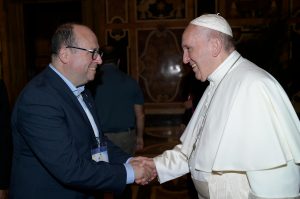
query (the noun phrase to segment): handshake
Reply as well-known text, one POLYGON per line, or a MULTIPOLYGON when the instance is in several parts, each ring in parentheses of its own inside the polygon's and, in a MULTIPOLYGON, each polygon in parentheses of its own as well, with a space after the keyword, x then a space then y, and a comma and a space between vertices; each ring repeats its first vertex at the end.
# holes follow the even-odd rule
POLYGON ((140 157, 135 157, 131 159, 129 163, 130 163, 134 170, 135 179, 135 183, 142 185, 146 185, 147 184, 154 179, 157 175, 156 167, 152 158, 143 157, 139 156, 140 157))

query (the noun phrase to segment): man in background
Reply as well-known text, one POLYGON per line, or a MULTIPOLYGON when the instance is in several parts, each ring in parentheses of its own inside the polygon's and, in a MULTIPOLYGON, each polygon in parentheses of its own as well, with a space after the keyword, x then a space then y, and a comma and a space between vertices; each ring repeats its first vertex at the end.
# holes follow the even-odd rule
MULTIPOLYGON (((98 78, 96 81, 95 98, 96 107, 102 129, 105 135, 115 144, 131 155, 134 155, 135 151, 143 149, 144 143, 143 139, 144 123, 144 111, 143 107, 144 101, 143 94, 136 80, 123 72, 119 69, 120 57, 117 49, 113 46, 107 45, 101 48, 103 55, 102 57, 103 63, 100 67, 98 78)), ((132 197, 130 186, 127 186, 121 196, 114 196, 124 199, 129 199, 132 197)))
POLYGON ((143 107, 144 101, 143 94, 136 80, 123 72, 119 68, 119 63, 120 61, 117 49, 112 46, 104 46, 101 50, 103 53, 103 63, 100 67, 99 72, 99 80, 95 92, 95 100, 97 112, 100 120, 102 130, 107 137, 118 146, 128 153, 132 155, 138 150, 143 149, 144 141, 143 143, 144 120, 144 111, 143 107))

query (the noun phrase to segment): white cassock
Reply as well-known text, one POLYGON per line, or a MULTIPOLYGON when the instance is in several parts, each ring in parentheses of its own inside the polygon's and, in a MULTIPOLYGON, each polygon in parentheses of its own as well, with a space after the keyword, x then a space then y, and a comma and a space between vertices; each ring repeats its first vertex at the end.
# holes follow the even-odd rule
MULTIPOLYGON (((155 163, 160 183, 170 180, 191 172, 192 178, 201 181, 207 181, 209 185, 211 198, 222 198, 218 192, 230 192, 231 196, 235 194, 231 188, 226 189, 226 180, 232 178, 231 173, 240 175, 239 179, 245 182, 244 190, 252 191, 264 186, 256 185, 256 179, 265 178, 264 174, 256 173, 256 171, 271 170, 270 176, 273 176, 272 169, 289 166, 295 169, 291 172, 282 172, 283 182, 288 178, 292 180, 299 192, 299 166, 295 165, 300 162, 300 125, 299 120, 291 103, 284 90, 274 78, 265 71, 241 56, 238 52, 234 51, 208 78, 210 84, 203 95, 189 123, 180 139, 182 143, 154 158, 155 163), (250 189, 249 186, 249 177, 254 179, 250 179, 250 189), (193 149, 195 141, 197 146, 193 149)), ((267 194, 260 197, 273 197, 266 188, 260 193, 267 194)), ((278 190, 279 194, 288 194, 289 190, 278 190)), ((248 194, 242 193, 238 198, 248 198, 248 194)), ((271 184, 274 179, 269 179, 271 184)))

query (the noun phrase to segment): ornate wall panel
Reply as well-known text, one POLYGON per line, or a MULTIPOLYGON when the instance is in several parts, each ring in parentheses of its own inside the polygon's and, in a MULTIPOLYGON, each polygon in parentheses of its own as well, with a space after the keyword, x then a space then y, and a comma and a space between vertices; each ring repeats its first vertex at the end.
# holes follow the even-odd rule
POLYGON ((222 10, 221 14, 227 19, 233 28, 234 36, 236 42, 237 48, 244 56, 270 72, 275 76, 277 76, 281 73, 283 69, 281 65, 282 60, 280 60, 282 56, 289 48, 289 37, 287 21, 289 14, 289 1, 281 0, 230 0, 224 1, 218 0, 218 10, 222 10), (278 48, 273 48, 274 44, 278 48))
POLYGON ((137 38, 138 40, 138 61, 140 82, 143 86, 143 90, 145 91, 145 97, 147 102, 161 103, 162 102, 172 102, 181 100, 180 99, 181 78, 186 74, 182 62, 182 58, 181 45, 179 40, 183 31, 182 29, 156 29, 152 30, 138 30, 137 38))
POLYGON ((120 68, 123 72, 128 73, 129 73, 130 70, 129 65, 129 54, 128 50, 129 44, 129 30, 127 29, 107 29, 106 32, 106 43, 114 45, 119 47, 120 55, 121 55, 120 62, 120 68))
POLYGON ((291 95, 299 88, 299 84, 300 48, 300 0, 294 0, 34 0, 19 0, 7 1, 0 0, 0 5, 6 1, 4 13, 0 8, 0 15, 7 23, 0 23, 1 31, 0 48, 2 67, 2 71, 6 78, 12 99, 15 99, 21 89, 28 80, 28 74, 33 66, 43 66, 47 62, 45 38, 49 38, 49 27, 63 20, 77 19, 90 26, 97 34, 100 45, 107 44, 115 44, 121 47, 123 59, 121 69, 137 79, 145 91, 146 107, 146 113, 179 114, 183 111, 181 95, 181 86, 185 73, 185 67, 182 63, 180 42, 182 32, 191 19, 205 12, 218 12, 228 20, 232 27, 238 50, 247 58, 266 69, 279 79, 291 95), (45 5, 52 2, 54 4, 67 5, 66 7, 58 6, 53 9, 49 8, 51 13, 55 10, 59 15, 50 15, 37 8, 39 18, 35 18, 34 12, 26 10, 26 5, 32 6, 45 5), (25 52, 33 54, 34 61, 29 63, 30 57, 25 52), (29 39, 30 34, 34 39, 34 43, 29 39), (7 53, 2 49, 6 44, 7 53), (26 50, 28 46, 35 49, 26 50), (40 32, 42 35, 34 35, 40 32))
MULTIPOLYGON (((163 114, 172 112, 181 113, 183 112, 181 93, 182 79, 186 72, 182 63, 181 40, 181 36, 184 28, 193 17, 195 8, 195 0, 131 0, 125 1, 109 0, 105 0, 105 10, 106 14, 104 23, 99 26, 105 33, 105 44, 112 44, 117 45, 121 49, 123 58, 121 58, 123 70, 138 80, 145 94, 146 108, 147 113, 153 113, 154 109, 163 114)), ((103 22, 99 19, 99 23, 103 22)))
MULTIPOLYGON (((171 0, 167 1, 159 0, 135 0, 135 15, 136 31, 134 39, 137 53, 135 57, 137 68, 137 78, 144 92, 145 100, 146 104, 145 108, 147 114, 161 115, 162 114, 173 115, 173 116, 182 114, 184 112, 182 92, 182 80, 187 73, 186 66, 183 65, 182 61, 181 38, 184 28, 193 17, 195 6, 194 1, 186 0, 171 0)), ((166 122, 161 117, 161 123, 166 122)), ((175 118, 170 120, 176 120, 175 118)))
POLYGON ((286 14, 287 9, 286 2, 288 1, 282 0, 229 0, 223 1, 219 0, 218 7, 217 11, 218 10, 222 11, 222 14, 226 15, 227 19, 230 18, 237 18, 241 19, 241 18, 245 19, 250 18, 264 18, 275 17, 279 16, 284 13, 286 14))
POLYGON ((136 0, 136 18, 139 22, 139 20, 145 21, 143 20, 156 20, 177 19, 175 20, 181 19, 185 19, 186 17, 186 12, 188 11, 187 6, 187 0, 136 0))
POLYGON ((136 27, 134 40, 136 52, 135 58, 137 67, 137 76, 140 84, 144 92, 146 117, 146 124, 147 128, 146 133, 155 132, 161 135, 165 133, 169 136, 178 135, 178 126, 181 122, 181 116, 184 112, 183 99, 182 94, 183 80, 187 73, 187 66, 183 65, 182 59, 181 38, 184 29, 188 23, 194 16, 194 1, 186 0, 167 1, 155 0, 144 1, 142 0, 136 0, 135 13, 135 17, 136 27), (172 126, 171 131, 168 127, 172 126), (156 128, 158 126, 164 128, 156 128))
POLYGON ((127 23, 128 21, 128 0, 121 0, 123 1, 117 0, 106 0, 106 23, 110 24, 113 23, 127 23))
MULTIPOLYGON (((105 25, 106 36, 105 43, 116 44, 123 49, 123 59, 127 59, 127 72, 138 80, 144 92, 145 100, 145 110, 148 118, 149 115, 159 118, 160 124, 171 124, 180 117, 184 110, 181 93, 182 91, 182 80, 186 73, 185 68, 182 63, 181 41, 181 37, 183 30, 188 23, 194 16, 194 0, 128 0, 128 15, 128 21, 116 20, 120 14, 109 15, 105 25), (127 36, 117 41, 119 36, 120 39, 125 31, 127 36), (162 115, 168 115, 167 118, 159 117, 162 115)), ((147 120, 146 125, 148 126, 154 123, 147 120)), ((122 11, 114 11, 115 14, 122 11)), ((108 6, 108 0, 105 5, 108 6)))
MULTIPOLYGON (((104 31, 104 43, 100 43, 100 45, 106 44, 118 46, 118 47, 121 52, 121 58, 120 69, 126 73, 130 73, 129 62, 129 53, 128 51, 130 44, 129 42, 130 36, 129 37, 131 31, 129 27, 131 23, 129 21, 130 16, 129 9, 131 2, 130 0, 118 1, 120 0, 105 0, 105 20, 100 22, 104 22, 104 24, 100 24, 100 32, 104 31)), ((102 39, 100 35, 100 40, 102 39)), ((98 17, 101 19, 101 16, 98 17)))

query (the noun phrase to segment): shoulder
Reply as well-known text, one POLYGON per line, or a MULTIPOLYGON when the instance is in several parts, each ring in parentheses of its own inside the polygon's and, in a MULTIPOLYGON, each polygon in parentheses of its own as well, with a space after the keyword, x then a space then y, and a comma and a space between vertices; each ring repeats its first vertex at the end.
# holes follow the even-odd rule
POLYGON ((233 70, 229 77, 235 84, 242 85, 247 86, 245 85, 252 86, 250 85, 255 86, 266 84, 278 84, 277 80, 270 74, 266 71, 255 64, 248 60, 243 58, 233 70))
POLYGON ((52 71, 52 72, 49 70, 45 70, 32 79, 24 88, 20 94, 19 96, 19 100, 17 101, 22 101, 23 103, 42 104, 50 104, 50 103, 58 101, 58 96, 62 94, 58 90, 63 90, 67 88, 67 86, 59 76, 52 71))
POLYGON ((264 98, 271 93, 282 91, 281 87, 277 80, 271 75, 266 71, 259 67, 253 63, 243 58, 238 64, 225 78, 220 86, 219 90, 222 91, 215 95, 221 94, 220 97, 229 99, 241 97, 247 101, 250 101, 251 97, 256 100, 260 96, 264 96, 264 98))

